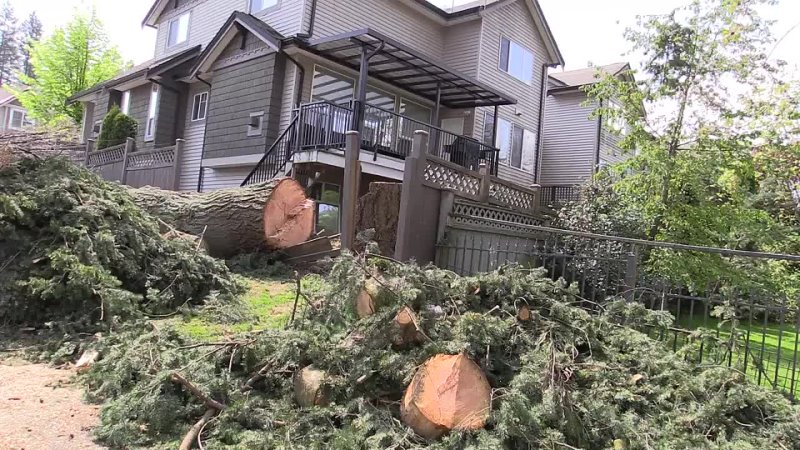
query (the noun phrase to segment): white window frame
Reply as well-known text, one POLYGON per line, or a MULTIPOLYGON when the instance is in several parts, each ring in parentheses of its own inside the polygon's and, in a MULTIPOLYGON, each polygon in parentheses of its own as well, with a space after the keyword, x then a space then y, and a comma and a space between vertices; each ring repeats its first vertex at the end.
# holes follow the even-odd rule
POLYGON ((167 48, 172 48, 180 45, 186 43, 189 39, 191 20, 191 11, 187 11, 168 21, 166 43, 167 48), (174 25, 180 26, 185 24, 185 29, 182 33, 179 28, 175 42, 170 42, 174 25))
POLYGON ((194 95, 192 103, 191 118, 191 122, 196 122, 205 120, 207 116, 208 108, 208 102, 209 94, 208 90, 194 95), (202 104, 202 109, 200 108, 202 104), (202 114, 200 114, 202 110, 202 114))
POLYGON ((9 108, 8 129, 15 130, 19 130, 25 128, 25 124, 26 112, 24 109, 18 108, 13 108, 9 108), (19 113, 21 116, 20 123, 19 127, 14 126, 14 113, 19 113))
POLYGON ((131 92, 130 90, 127 90, 122 93, 122 96, 120 104, 120 110, 123 114, 128 115, 130 110, 131 92))
POLYGON ((160 98, 160 88, 157 84, 153 84, 151 88, 147 119, 145 126, 145 135, 144 140, 148 142, 153 141, 155 137, 156 125, 158 113, 158 105, 160 98))
POLYGON ((524 45, 523 45, 507 36, 501 34, 500 41, 500 50, 498 56, 498 66, 499 70, 528 85, 532 85, 535 77, 535 63, 536 59, 535 52, 530 48, 524 45), (524 79, 511 72, 513 50, 515 46, 520 50, 530 54, 531 58, 530 71, 529 79, 524 79), (509 41, 508 63, 508 67, 504 68, 503 65, 503 41, 509 41))
MULTIPOLYGON (((498 121, 497 126, 498 132, 493 145, 500 150, 498 157, 499 164, 519 170, 524 170, 525 165, 525 147, 526 131, 528 131, 525 127, 511 120, 500 117, 495 117, 494 120, 498 121), (502 149, 500 143, 502 138, 500 121, 505 122, 510 126, 510 146, 506 161, 501 160, 502 149), (522 130, 522 138, 523 140, 520 145, 520 165, 518 166, 513 165, 514 136, 515 136, 514 129, 515 127, 522 130)), ((484 127, 488 122, 487 118, 494 115, 490 112, 486 111, 484 117, 484 127)), ((528 135, 535 141, 536 137, 535 133, 528 132, 528 135)), ((486 129, 483 134, 486 135, 486 129)))
POLYGON ((250 14, 253 14, 276 8, 280 6, 281 0, 248 0, 248 5, 250 14), (258 4, 258 6, 255 5, 258 4))

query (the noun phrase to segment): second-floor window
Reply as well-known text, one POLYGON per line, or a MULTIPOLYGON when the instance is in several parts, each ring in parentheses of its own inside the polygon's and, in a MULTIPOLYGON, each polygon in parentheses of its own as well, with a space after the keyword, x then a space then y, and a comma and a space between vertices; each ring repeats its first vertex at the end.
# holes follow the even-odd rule
POLYGON ((159 93, 159 89, 158 85, 154 84, 152 86, 148 110, 148 114, 145 132, 145 141, 152 141, 155 135, 156 119, 158 107, 159 93))
POLYGON ((533 82, 534 67, 534 56, 532 51, 525 47, 503 36, 501 42, 500 69, 507 73, 524 82, 530 84, 533 82))
POLYGON ((208 92, 204 92, 195 95, 193 100, 193 104, 191 120, 193 121, 200 121, 206 119, 208 100, 208 92))
POLYGON ((275 6, 278 4, 279 0, 250 0, 251 13, 255 13, 275 6))
POLYGON ((170 47, 180 44, 187 41, 189 32, 190 13, 187 12, 173 19, 169 23, 169 32, 167 46, 170 47))
MULTIPOLYGON (((499 155, 499 163, 512 167, 532 172, 535 155, 536 135, 517 124, 503 118, 499 118, 497 125, 497 136, 494 145, 500 150, 499 155)), ((484 142, 489 143, 493 132, 494 118, 492 114, 486 113, 484 125, 484 142)))

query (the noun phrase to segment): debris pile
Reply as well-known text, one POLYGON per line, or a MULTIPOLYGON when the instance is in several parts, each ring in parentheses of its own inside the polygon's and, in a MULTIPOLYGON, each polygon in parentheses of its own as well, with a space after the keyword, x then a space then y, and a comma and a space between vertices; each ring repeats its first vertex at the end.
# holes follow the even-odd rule
POLYGON ((0 321, 21 324, 40 324, 47 321, 74 322, 86 329, 99 320, 110 322, 118 318, 140 317, 143 313, 168 314, 183 306, 200 303, 211 294, 234 297, 242 291, 224 264, 206 255, 197 245, 183 239, 169 239, 162 236, 159 221, 141 210, 126 189, 114 183, 105 182, 90 172, 60 158, 25 158, 0 170, 0 321))
POLYGON ((705 337, 690 339, 691 349, 677 355, 636 328, 671 326, 670 315, 622 301, 610 302, 599 316, 578 308, 575 292, 535 271, 512 266, 493 273, 466 278, 436 268, 402 264, 375 257, 339 257, 322 292, 310 297, 290 330, 253 333, 225 342, 191 343, 167 328, 131 329, 103 339, 100 349, 102 357, 84 377, 93 398, 107 401, 98 435, 110 447, 176 448, 178 442, 200 441, 207 449, 507 449, 800 448, 800 418, 797 408, 779 394, 750 384, 734 369, 696 365, 690 358, 705 337), (174 383, 176 374, 185 378, 188 383, 174 383))

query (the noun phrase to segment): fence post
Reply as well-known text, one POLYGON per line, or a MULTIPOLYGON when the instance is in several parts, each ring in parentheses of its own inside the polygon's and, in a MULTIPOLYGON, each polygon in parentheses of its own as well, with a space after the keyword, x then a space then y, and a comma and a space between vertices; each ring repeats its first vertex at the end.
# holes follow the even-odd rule
POLYGON ((90 155, 94 149, 94 140, 90 139, 86 141, 86 150, 84 166, 88 168, 89 166, 89 159, 90 155))
POLYGON ((486 163, 481 163, 480 166, 479 171, 482 176, 481 184, 479 194, 479 202, 488 204, 490 199, 491 187, 491 174, 489 168, 486 163))
POLYGON ((359 187, 361 172, 359 157, 360 157, 360 134, 356 131, 346 131, 344 179, 342 189, 341 232, 341 248, 352 250, 355 248, 356 224, 356 210, 358 201, 359 187))
POLYGON ((120 184, 126 184, 127 175, 128 159, 129 154, 135 152, 135 140, 132 138, 127 138, 125 144, 123 157, 122 172, 120 179, 120 184))
POLYGON ((177 139, 174 149, 173 166, 173 190, 177 191, 180 190, 180 180, 182 165, 182 160, 185 143, 185 139, 177 139))
POLYGON ((638 264, 639 260, 638 255, 638 246, 631 244, 630 246, 630 250, 626 258, 625 289, 625 296, 628 301, 634 300, 635 296, 635 292, 638 282, 638 264))
POLYGON ((405 160, 404 174, 397 231, 397 238, 395 252, 395 258, 401 261, 410 260, 414 241, 418 239, 414 232, 414 222, 418 220, 414 211, 416 203, 421 197, 423 192, 424 172, 426 168, 429 140, 430 135, 426 131, 418 130, 414 132, 411 156, 405 160))

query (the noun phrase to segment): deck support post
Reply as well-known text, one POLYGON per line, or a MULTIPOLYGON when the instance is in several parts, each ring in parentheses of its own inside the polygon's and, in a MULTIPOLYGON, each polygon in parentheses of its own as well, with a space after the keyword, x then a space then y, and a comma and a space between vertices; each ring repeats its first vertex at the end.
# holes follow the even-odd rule
POLYGON ((405 161, 404 174, 396 241, 395 258, 401 261, 407 261, 415 256, 414 251, 416 244, 422 237, 418 235, 417 224, 420 220, 418 209, 424 195, 425 186, 423 184, 427 160, 429 140, 429 133, 423 130, 417 130, 414 134, 411 155, 405 161))
POLYGON ((127 138, 124 149, 123 161, 122 168, 122 172, 120 178, 120 183, 125 185, 127 181, 127 177, 128 159, 129 155, 135 151, 135 139, 131 138, 127 138))
POLYGON ((346 134, 346 139, 344 177, 342 189, 341 214, 340 220, 341 224, 341 245, 342 249, 354 250, 355 246, 356 230, 356 211, 360 188, 361 169, 360 158, 360 134, 356 131, 348 131, 346 134))

